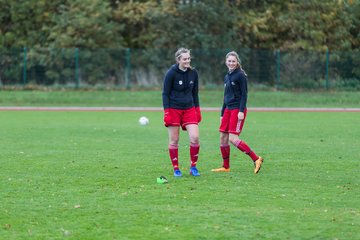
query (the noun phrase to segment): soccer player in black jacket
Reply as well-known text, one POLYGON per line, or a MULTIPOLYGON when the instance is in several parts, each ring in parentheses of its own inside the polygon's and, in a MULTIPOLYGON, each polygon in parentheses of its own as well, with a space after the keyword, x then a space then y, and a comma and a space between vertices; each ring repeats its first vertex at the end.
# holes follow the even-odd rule
POLYGON ((201 120, 201 114, 198 93, 198 76, 197 71, 190 66, 191 59, 190 54, 190 50, 185 48, 179 48, 175 54, 176 64, 170 67, 166 74, 164 79, 162 96, 164 112, 164 124, 168 129, 169 143, 168 147, 170 159, 173 167, 175 177, 181 177, 182 173, 179 168, 178 151, 179 133, 180 127, 188 132, 190 141, 190 175, 195 176, 200 176, 200 175, 196 166, 200 147, 199 142, 199 131, 198 124, 201 120))
POLYGON ((263 162, 263 158, 259 156, 253 151, 250 148, 245 141, 239 139, 239 136, 242 130, 246 117, 247 111, 246 105, 247 101, 247 76, 244 70, 242 69, 240 59, 236 52, 232 51, 227 54, 225 59, 225 63, 228 68, 228 72, 224 79, 224 97, 223 106, 221 112, 221 122, 219 130, 220 132, 220 149, 223 160, 223 166, 216 169, 212 169, 213 172, 230 172, 230 147, 229 142, 250 157, 254 163, 254 172, 256 175, 259 171, 263 162))

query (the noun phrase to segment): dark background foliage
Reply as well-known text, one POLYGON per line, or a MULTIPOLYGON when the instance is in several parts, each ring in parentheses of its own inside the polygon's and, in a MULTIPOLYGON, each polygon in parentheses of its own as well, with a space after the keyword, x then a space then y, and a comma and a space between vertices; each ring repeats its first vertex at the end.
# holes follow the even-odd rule
MULTIPOLYGON (((327 1, 318 0, 296 1, 268 0, 228 0, 224 1, 212 0, 106 0, 26 0, 12 1, 0 0, 0 84, 33 82, 39 84, 66 84, 67 82, 82 81, 88 84, 131 82, 142 85, 159 85, 161 73, 173 62, 173 53, 178 48, 184 46, 194 50, 194 63, 208 81, 207 84, 217 84, 221 79, 223 65, 214 73, 208 72, 207 65, 215 66, 223 64, 223 54, 230 50, 241 52, 244 64, 254 77, 256 82, 273 85, 277 80, 277 51, 294 53, 281 55, 286 63, 283 76, 291 76, 297 69, 291 69, 302 63, 311 67, 320 63, 321 69, 325 69, 326 51, 332 52, 329 59, 341 66, 352 66, 343 73, 336 70, 336 78, 345 78, 357 83, 360 73, 356 67, 360 43, 360 1, 351 0, 327 1), (311 53, 308 57, 298 51, 306 51, 311 53), (339 57, 349 52, 353 53, 344 58, 339 57)), ((315 79, 326 79, 323 70, 314 70, 315 79)), ((296 78, 304 78, 298 72, 296 78)), ((301 81, 312 81, 312 77, 301 81)))

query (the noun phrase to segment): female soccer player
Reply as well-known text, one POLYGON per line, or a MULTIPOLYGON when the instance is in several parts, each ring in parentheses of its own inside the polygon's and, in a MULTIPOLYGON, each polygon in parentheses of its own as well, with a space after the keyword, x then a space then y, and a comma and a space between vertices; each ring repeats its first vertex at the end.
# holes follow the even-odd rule
POLYGON ((190 50, 185 48, 181 48, 176 51, 175 56, 176 64, 172 65, 166 74, 164 79, 162 96, 164 112, 164 124, 168 129, 169 144, 168 146, 170 159, 173 167, 175 177, 181 177, 182 175, 179 167, 178 152, 179 133, 180 127, 188 132, 190 143, 190 175, 195 176, 200 176, 200 175, 196 166, 200 147, 199 142, 199 131, 198 124, 201 120, 201 113, 199 104, 198 89, 198 75, 196 70, 191 67, 190 63, 191 61, 190 50))
POLYGON ((225 63, 228 68, 228 72, 225 76, 224 81, 224 97, 223 106, 221 112, 221 122, 219 130, 220 132, 220 149, 223 160, 223 166, 216 169, 212 169, 213 172, 230 172, 230 147, 229 142, 239 149, 241 151, 247 154, 252 159, 255 167, 254 172, 256 175, 259 171, 264 160, 254 152, 250 148, 244 141, 239 139, 239 136, 242 130, 246 118, 247 110, 246 106, 247 100, 247 76, 245 72, 242 68, 240 59, 237 53, 231 50, 226 56, 225 63))

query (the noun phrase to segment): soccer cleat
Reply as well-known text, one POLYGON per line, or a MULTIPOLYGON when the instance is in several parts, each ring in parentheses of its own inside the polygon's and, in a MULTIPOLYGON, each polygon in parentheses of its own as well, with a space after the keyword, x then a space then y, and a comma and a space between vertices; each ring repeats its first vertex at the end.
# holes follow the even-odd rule
POLYGON ((215 172, 230 172, 230 168, 227 168, 221 167, 219 168, 213 169, 210 171, 215 172))
POLYGON ((175 169, 177 170, 174 170, 174 177, 182 177, 182 174, 180 170, 179 169, 175 169))
POLYGON ((195 176, 200 176, 200 172, 199 174, 198 169, 194 166, 195 167, 191 167, 190 170, 190 175, 195 176))
POLYGON ((260 170, 262 164, 264 160, 262 157, 260 157, 255 161, 254 162, 255 167, 254 169, 254 173, 257 174, 260 170))

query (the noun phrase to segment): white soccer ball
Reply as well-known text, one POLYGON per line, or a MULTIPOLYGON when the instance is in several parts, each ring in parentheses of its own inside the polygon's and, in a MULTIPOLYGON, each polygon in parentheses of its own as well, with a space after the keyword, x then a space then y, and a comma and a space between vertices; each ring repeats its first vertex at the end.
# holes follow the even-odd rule
POLYGON ((139 118, 139 124, 144 126, 149 124, 149 119, 147 117, 143 116, 139 118))

